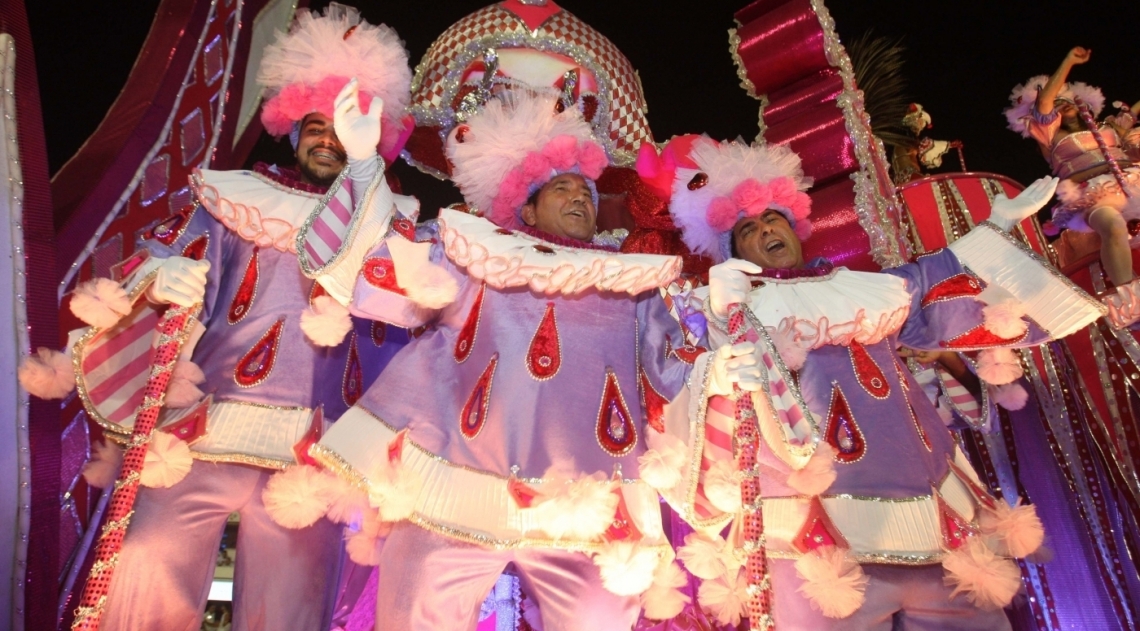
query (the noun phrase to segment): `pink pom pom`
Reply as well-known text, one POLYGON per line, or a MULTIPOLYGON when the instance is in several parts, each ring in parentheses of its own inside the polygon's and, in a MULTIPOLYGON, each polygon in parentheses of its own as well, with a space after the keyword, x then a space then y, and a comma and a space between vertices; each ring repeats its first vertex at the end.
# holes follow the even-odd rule
POLYGON ((307 338, 314 344, 318 346, 331 347, 338 346, 352 329, 352 322, 349 310, 329 296, 318 296, 313 302, 311 307, 303 312, 300 319, 300 325, 307 338))
POLYGON ((540 152, 550 161, 551 166, 555 169, 561 171, 565 171, 570 169, 575 165, 578 155, 577 147, 578 147, 577 139, 569 135, 562 135, 554 138, 547 143, 540 152))
POLYGON ((993 385, 1004 385, 1014 381, 1023 375, 1023 369, 1018 358, 1012 350, 1004 348, 994 348, 981 351, 977 358, 977 375, 984 381, 993 385))
POLYGON ((780 326, 769 330, 769 334, 776 349, 787 368, 794 371, 801 369, 806 361, 808 350, 800 345, 795 338, 797 334, 789 321, 786 326, 782 321, 780 326))
POLYGON ((858 563, 847 550, 831 546, 826 546, 805 554, 794 563, 797 573, 804 581, 798 589, 810 603, 813 609, 819 610, 826 617, 834 619, 842 619, 850 616, 861 607, 865 600, 866 587, 869 580, 858 563))
POLYGON ((22 359, 18 369, 18 378, 21 385, 32 395, 44 399, 62 399, 75 388, 75 376, 71 358, 65 354, 42 346, 32 355, 22 359))
POLYGON ((262 498, 266 511, 273 521, 286 528, 293 529, 306 528, 325 516, 331 506, 332 496, 336 484, 331 475, 311 465, 294 465, 270 477, 262 493, 262 498))
POLYGON ((381 521, 375 511, 369 511, 364 517, 358 530, 348 532, 346 536, 346 551, 353 562, 365 566, 374 566, 379 565, 383 544, 391 529, 393 523, 381 521))
POLYGON ((990 391, 990 395, 995 404, 1007 410, 1014 411, 1023 409, 1027 403, 1028 397, 1028 392, 1019 383, 1011 383, 993 387, 990 391))
POLYGON ((739 213, 738 207, 727 197, 718 197, 712 201, 709 206, 706 215, 708 222, 715 230, 723 232, 731 229, 735 226, 739 213))
POLYGON ((199 401, 204 394, 197 386, 205 382, 205 377, 200 367, 190 361, 178 360, 173 371, 164 399, 164 406, 168 408, 184 408, 192 406, 199 401))
POLYGON ((580 147, 578 161, 581 174, 588 179, 595 180, 599 178, 609 163, 608 157, 603 149, 598 145, 591 142, 589 143, 582 143, 580 147))
POLYGON ((963 593, 970 602, 982 609, 993 610, 1002 608, 1009 604, 1021 587, 1021 576, 1018 567, 1012 562, 995 554, 977 537, 970 537, 966 544, 944 558, 943 565, 946 572, 945 581, 947 585, 954 587, 950 597, 963 593))
POLYGON ((70 309, 74 315, 87 324, 97 328, 104 329, 113 326, 124 316, 131 312, 131 301, 125 290, 116 282, 107 278, 95 278, 79 285, 74 291, 70 305, 70 309))
POLYGON ((669 620, 680 614, 686 605, 691 602, 691 597, 680 590, 688 585, 688 578, 676 563, 670 562, 658 566, 654 576, 653 585, 640 597, 646 617, 653 620, 669 620))
POLYGON ((787 205, 791 212, 795 221, 799 221, 805 219, 810 215, 811 209, 811 200, 810 196, 802 192, 796 192, 791 197, 790 201, 787 205))
POLYGON ((979 524, 983 533, 995 536, 1001 553, 1017 558, 1024 558, 1036 552, 1044 542, 1044 527, 1033 505, 1022 505, 1019 497, 1017 505, 1011 507, 1003 501, 997 501, 992 509, 984 507, 979 516, 979 524))
POLYGON ((769 187, 756 180, 750 178, 738 184, 731 194, 732 201, 739 208, 743 208, 748 216, 760 215, 768 207, 772 200, 772 194, 769 187))
POLYGON ((191 452, 187 443, 166 432, 157 431, 152 434, 140 478, 140 484, 153 488, 168 488, 180 482, 191 470, 193 463, 191 452))
POLYGON ((123 458, 123 450, 109 440, 105 440, 94 444, 92 458, 83 466, 82 474, 89 485, 98 488, 107 488, 117 479, 123 458))
POLYGON ((457 281, 446 269, 439 265, 429 264, 419 269, 415 279, 405 287, 402 283, 401 287, 406 290, 408 298, 417 304, 429 309, 440 309, 452 303, 457 295, 459 289, 457 281))
POLYGON ((798 220, 793 230, 797 236, 801 241, 805 241, 810 238, 813 232, 813 224, 810 219, 805 218, 798 220))
POLYGON ((789 476, 787 482, 790 487, 805 495, 812 496, 821 494, 828 489, 838 476, 833 463, 837 452, 830 444, 821 441, 805 466, 801 469, 793 471, 789 476))
POLYGON ((526 156, 521 165, 522 181, 536 181, 549 175, 551 170, 551 162, 548 157, 539 152, 532 152, 526 156))

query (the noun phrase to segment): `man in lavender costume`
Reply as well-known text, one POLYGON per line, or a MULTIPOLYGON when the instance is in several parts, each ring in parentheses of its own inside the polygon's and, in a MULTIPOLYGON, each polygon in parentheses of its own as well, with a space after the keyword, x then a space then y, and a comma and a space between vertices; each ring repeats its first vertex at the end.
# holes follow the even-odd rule
MULTIPOLYGON (((194 461, 186 477, 169 488, 142 488, 110 588, 103 628, 138 631, 194 630, 200 627, 226 522, 232 512, 240 515, 234 583, 234 630, 325 629, 331 618, 342 548, 342 527, 318 512, 298 513, 292 500, 271 497, 276 472, 318 471, 305 465, 307 448, 328 428, 324 419, 334 419, 355 402, 401 343, 403 332, 365 321, 355 321, 300 272, 294 250, 296 232, 330 185, 341 174, 371 179, 382 163, 373 146, 371 160, 348 161, 331 119, 334 95, 349 79, 333 80, 321 90, 273 79, 284 60, 300 73, 305 60, 282 53, 332 32, 331 43, 358 65, 371 62, 351 49, 353 45, 380 47, 402 62, 386 81, 374 81, 371 93, 388 97, 398 110, 407 98, 407 56, 393 30, 363 23, 356 10, 334 4, 323 17, 302 12, 293 30, 268 49, 259 78, 269 89, 263 117, 269 132, 290 133, 296 147, 297 171, 258 164, 253 171, 195 171, 191 181, 199 203, 157 225, 145 243, 152 255, 134 279, 154 279, 146 293, 154 303, 203 304, 192 369, 182 375, 211 397, 204 434, 189 446, 194 461), (291 112, 277 100, 290 90, 310 95, 308 100, 293 98, 291 112)), ((308 68, 319 67, 323 60, 310 58, 308 68)))
MULTIPOLYGON (((608 160, 577 110, 553 97, 506 94, 452 132, 447 148, 454 178, 468 201, 490 218, 444 208, 436 221, 417 227, 378 179, 348 227, 354 241, 328 244, 317 226, 305 236, 305 266, 335 296, 350 300, 353 313, 413 329, 413 338, 364 396, 310 452, 318 460, 367 489, 383 520, 395 523, 381 553, 377 629, 473 629, 480 604, 505 566, 513 563, 526 594, 536 600, 546 629, 629 630, 642 606, 675 596, 676 579, 684 582, 662 531, 658 495, 638 477, 648 435, 671 407, 687 410, 687 381, 697 349, 688 345, 658 292, 677 276, 681 263, 677 257, 621 254, 595 235, 596 205, 593 182, 608 160)), ((750 344, 713 353, 713 386, 726 393, 734 382, 756 388, 750 344)), ((352 205, 348 192, 337 191, 329 205, 352 205)))
MULTIPOLYGON (((798 157, 785 147, 715 142, 704 136, 679 150, 671 185, 671 210, 691 249, 716 258, 704 304, 711 340, 725 339, 730 304, 743 305, 766 370, 768 405, 758 405, 763 440, 758 470, 776 626, 781 629, 1009 629, 1003 610, 1020 587, 1020 572, 1009 559, 1032 553, 1044 536, 1032 507, 1010 507, 989 496, 935 410, 894 351, 899 344, 918 349, 966 351, 1037 344, 1073 332, 1101 315, 1095 302, 1038 261, 1009 237, 1008 230, 1042 206, 1056 187, 1055 179, 1038 180, 1015 199, 995 198, 991 219, 945 249, 920 256, 915 262, 879 273, 852 272, 821 259, 804 262, 800 240, 810 235, 810 201, 798 157)), ((712 399, 702 425, 669 428, 689 440, 690 457, 702 470, 665 496, 704 534, 691 534, 677 554, 691 572, 705 579, 697 599, 723 623, 739 617, 747 597, 740 567, 743 555, 735 541, 740 513, 739 482, 707 461, 731 456, 732 405, 712 399), (717 534, 730 521, 734 526, 727 541, 717 534)))

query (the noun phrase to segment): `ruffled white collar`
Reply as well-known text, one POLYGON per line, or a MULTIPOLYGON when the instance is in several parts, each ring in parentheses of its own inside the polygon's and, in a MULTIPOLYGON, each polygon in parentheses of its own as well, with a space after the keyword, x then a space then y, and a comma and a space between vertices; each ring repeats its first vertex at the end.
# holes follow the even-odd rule
POLYGON ((680 257, 643 254, 627 254, 555 245, 520 232, 502 229, 486 219, 450 209, 442 209, 439 216, 440 233, 447 256, 453 263, 466 269, 469 275, 498 289, 526 286, 537 292, 570 295, 593 289, 600 291, 634 294, 666 286, 679 275, 681 267, 680 257))
POLYGON ((251 171, 224 171, 196 169, 191 177, 191 183, 200 202, 215 218, 242 238, 264 248, 272 248, 285 252, 295 253, 296 235, 320 199, 320 195, 291 188, 251 171))

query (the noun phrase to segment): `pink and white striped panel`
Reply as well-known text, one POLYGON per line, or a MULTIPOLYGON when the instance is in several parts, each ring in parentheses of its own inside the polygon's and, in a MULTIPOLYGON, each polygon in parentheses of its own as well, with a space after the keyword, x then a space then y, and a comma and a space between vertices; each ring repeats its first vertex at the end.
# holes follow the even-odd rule
POLYGON ((305 236, 304 251, 312 268, 321 268, 336 255, 344 243, 352 217, 353 201, 351 193, 351 186, 338 185, 326 204, 318 209, 317 215, 305 236))
POLYGON ((90 402, 94 407, 99 420, 121 425, 128 429, 133 425, 135 411, 142 402, 158 337, 159 312, 145 303, 113 327, 97 334, 84 348, 80 376, 90 402))

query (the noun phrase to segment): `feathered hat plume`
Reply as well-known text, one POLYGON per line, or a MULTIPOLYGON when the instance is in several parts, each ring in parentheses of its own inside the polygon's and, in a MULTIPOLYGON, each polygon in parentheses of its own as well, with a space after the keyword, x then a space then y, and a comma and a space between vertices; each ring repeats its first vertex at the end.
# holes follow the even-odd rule
POLYGON ((717 142, 706 136, 687 135, 675 138, 666 145, 659 157, 651 145, 642 145, 637 164, 639 174, 649 187, 670 202, 670 213, 682 233, 682 239, 693 252, 709 256, 719 263, 731 257, 731 233, 738 219, 759 215, 772 208, 785 216, 802 240, 811 235, 811 199, 805 192, 812 182, 803 174, 800 157, 784 145, 747 144, 742 141, 717 142))
POLYGON ((446 153, 452 164, 452 179, 462 192, 468 203, 485 212, 490 220, 503 227, 516 228, 521 225, 520 212, 528 197, 558 174, 572 172, 582 174, 591 187, 610 161, 602 145, 592 136, 590 127, 576 108, 565 108, 558 97, 512 90, 488 102, 482 110, 454 129, 448 138, 446 153))
MULTIPOLYGON (((1027 138, 1030 134, 1027 125, 1028 118, 1032 115, 1038 93, 1050 79, 1047 75, 1038 75, 1014 87, 1009 97, 1010 106, 1004 110, 1009 128, 1027 138)), ((1058 98, 1075 102, 1078 98, 1089 107, 1094 116, 1099 116, 1105 101, 1105 97, 1099 88, 1082 82, 1064 83, 1058 94, 1058 98)))
POLYGON ((411 119, 404 120, 404 113, 409 101, 411 74, 407 52, 395 31, 386 25, 372 25, 362 19, 357 9, 334 3, 329 5, 323 15, 306 11, 299 12, 289 33, 278 32, 276 42, 266 47, 257 78, 258 83, 267 89, 261 117, 267 131, 274 136, 289 134, 306 115, 316 112, 333 117, 335 97, 350 79, 355 77, 359 84, 361 107, 366 110, 374 96, 385 101, 380 149, 386 160, 392 160, 410 131, 411 119))

